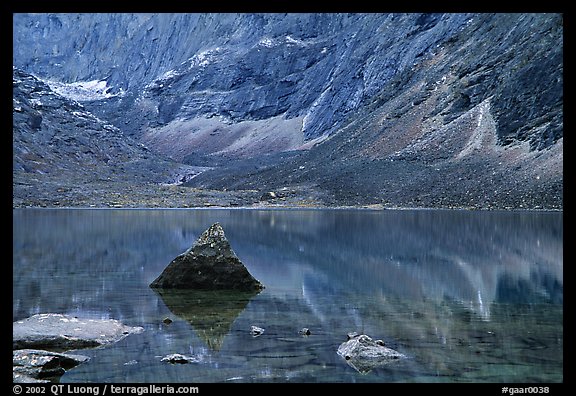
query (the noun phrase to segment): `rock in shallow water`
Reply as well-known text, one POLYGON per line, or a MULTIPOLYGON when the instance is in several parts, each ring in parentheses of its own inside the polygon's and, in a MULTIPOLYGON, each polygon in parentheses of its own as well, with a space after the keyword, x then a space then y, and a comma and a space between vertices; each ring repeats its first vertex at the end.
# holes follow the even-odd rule
POLYGON ((303 329, 299 330, 299 334, 302 335, 303 335, 307 336, 311 334, 310 330, 307 328, 301 328, 303 329))
POLYGON ((337 353, 345 359, 349 365, 361 373, 367 373, 373 369, 399 360, 407 356, 383 345, 385 343, 380 340, 375 341, 367 335, 358 335, 355 333, 348 333, 348 340, 339 346, 337 353))
POLYGON ((261 328, 257 326, 251 326, 251 330, 250 331, 251 335, 255 337, 259 336, 264 333, 265 329, 261 328))
POLYGON ((60 314, 48 313, 34 315, 30 317, 13 323, 13 349, 33 348, 60 351, 75 349, 96 347, 116 342, 131 334, 143 332, 143 327, 131 327, 113 319, 96 319, 78 318, 60 314))
POLYGON ((229 241, 225 237, 224 231, 219 223, 215 223, 202 234, 190 249, 175 258, 165 269, 160 276, 151 283, 149 287, 169 289, 173 288, 182 289, 260 291, 265 287, 252 276, 230 247, 229 241))
POLYGON ((167 355, 160 360, 163 362, 167 362, 173 364, 179 364, 196 363, 200 361, 200 359, 195 357, 186 356, 181 354, 169 354, 171 355, 167 355))
POLYGON ((86 356, 71 354, 67 354, 31 349, 13 350, 13 382, 27 383, 34 382, 48 382, 56 380, 60 377, 68 370, 90 359, 86 356))

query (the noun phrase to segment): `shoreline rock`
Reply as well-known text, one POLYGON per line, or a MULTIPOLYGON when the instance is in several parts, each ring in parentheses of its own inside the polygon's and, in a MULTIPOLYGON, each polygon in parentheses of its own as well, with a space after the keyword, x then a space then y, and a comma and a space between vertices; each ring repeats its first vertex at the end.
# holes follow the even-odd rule
POLYGON ((68 370, 76 366, 89 360, 88 356, 61 353, 32 349, 20 349, 13 351, 13 382, 18 383, 47 383, 58 379, 68 370))
POLYGON ((63 351, 73 349, 92 348, 116 342, 131 334, 136 334, 143 331, 143 327, 133 327, 125 325, 115 319, 93 319, 79 318, 61 314, 47 313, 45 314, 37 314, 30 317, 13 323, 13 349, 40 349, 54 351, 63 351))
POLYGON ((13 383, 31 383, 38 382, 42 383, 55 382, 68 370, 90 359, 86 356, 66 353, 61 353, 67 350, 99 347, 117 342, 131 334, 137 334, 143 331, 143 327, 133 327, 125 325, 115 319, 97 319, 79 318, 62 314, 44 313, 13 322, 13 383))

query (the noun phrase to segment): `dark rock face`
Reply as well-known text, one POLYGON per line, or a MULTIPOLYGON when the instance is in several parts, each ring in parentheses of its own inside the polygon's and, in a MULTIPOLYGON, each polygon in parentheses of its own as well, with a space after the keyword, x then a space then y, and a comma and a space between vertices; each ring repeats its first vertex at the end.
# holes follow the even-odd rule
POLYGON ((224 231, 219 223, 215 223, 202 234, 190 249, 177 257, 167 266, 160 276, 151 283, 150 288, 165 288, 209 290, 259 291, 265 287, 251 275, 233 251, 225 236, 224 231))
POLYGON ((392 349, 385 346, 381 340, 374 340, 365 334, 359 335, 355 333, 348 334, 348 340, 339 346, 337 353, 345 359, 347 363, 361 373, 366 373, 377 367, 394 362, 406 356, 392 349))
POLYGON ((68 370, 80 364, 89 360, 89 358, 85 356, 73 354, 68 354, 31 349, 20 349, 13 351, 13 382, 27 383, 32 382, 49 382, 57 380, 60 377, 68 370))
POLYGON ((273 200, 279 197, 277 195, 275 192, 266 192, 262 194, 260 198, 261 201, 266 201, 273 200))
POLYGON ((127 326, 116 320, 85 319, 59 314, 38 314, 13 323, 13 349, 22 349, 29 348, 61 351, 73 349, 97 347, 119 341, 129 335, 142 332, 144 328, 127 326))

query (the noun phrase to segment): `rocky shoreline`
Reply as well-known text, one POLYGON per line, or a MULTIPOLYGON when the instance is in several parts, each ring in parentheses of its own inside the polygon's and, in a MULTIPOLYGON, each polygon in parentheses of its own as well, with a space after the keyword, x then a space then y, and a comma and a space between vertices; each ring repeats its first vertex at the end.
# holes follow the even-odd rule
MULTIPOLYGON (((128 326, 114 319, 98 319, 82 318, 52 313, 43 313, 13 323, 13 383, 50 383, 59 382, 61 376, 78 365, 88 362, 92 358, 77 353, 78 350, 102 347, 115 343, 130 335, 141 333, 145 328, 128 326)), ((381 340, 374 340, 367 335, 353 332, 347 334, 347 340, 338 346, 336 352, 351 367, 361 374, 365 374, 376 368, 407 358, 407 356, 389 347, 381 340)), ((177 353, 170 353, 161 358, 162 362, 174 364, 202 363, 202 357, 177 353)), ((265 333, 265 329, 252 325, 249 333, 254 339, 265 333)), ((303 328, 297 334, 308 337, 311 333, 308 328, 303 328)), ((209 347, 220 349, 215 345, 208 343, 209 347)))

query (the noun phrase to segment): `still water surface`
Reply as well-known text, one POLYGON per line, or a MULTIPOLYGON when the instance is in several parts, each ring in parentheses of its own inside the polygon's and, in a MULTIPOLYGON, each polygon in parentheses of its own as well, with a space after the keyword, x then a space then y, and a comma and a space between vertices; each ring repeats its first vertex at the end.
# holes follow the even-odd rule
POLYGON ((403 382, 563 382, 563 213, 523 212, 316 210, 135 210, 14 209, 13 213, 13 320, 18 320, 37 313, 53 312, 93 318, 114 318, 133 326, 143 326, 145 331, 103 348, 80 351, 92 359, 64 374, 61 382, 403 382), (236 254, 267 289, 254 296, 179 292, 159 294, 147 286, 175 256, 187 249, 207 227, 220 221, 236 254), (409 357, 365 373, 358 372, 335 352, 351 331, 368 334, 409 357), (196 363, 174 365, 160 361, 162 357, 173 352, 195 357, 196 363), (266 329, 258 338, 249 333, 252 325, 266 329), (309 337, 297 333, 304 327, 311 329, 309 337), (162 322, 167 316, 174 321, 168 325, 162 322))

